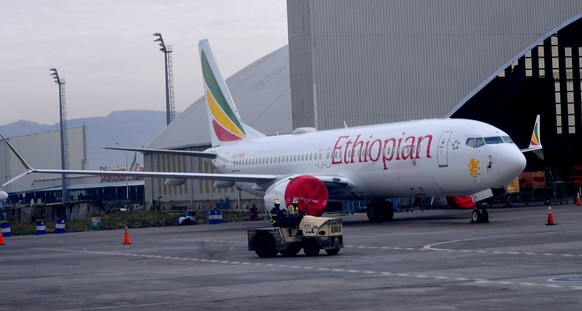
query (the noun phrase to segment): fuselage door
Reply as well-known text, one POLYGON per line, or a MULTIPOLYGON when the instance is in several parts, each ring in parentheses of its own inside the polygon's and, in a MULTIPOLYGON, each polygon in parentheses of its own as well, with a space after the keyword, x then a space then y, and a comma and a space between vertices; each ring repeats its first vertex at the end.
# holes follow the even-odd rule
POLYGON ((448 165, 448 145, 452 132, 450 131, 446 131, 441 134, 438 145, 438 151, 437 155, 438 163, 439 167, 447 167, 448 165))

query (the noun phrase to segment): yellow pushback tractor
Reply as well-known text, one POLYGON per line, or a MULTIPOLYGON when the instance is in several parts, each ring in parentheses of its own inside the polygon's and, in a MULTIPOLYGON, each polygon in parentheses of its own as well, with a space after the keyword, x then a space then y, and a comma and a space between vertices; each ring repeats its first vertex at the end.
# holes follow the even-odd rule
POLYGON ((254 251, 259 257, 264 258, 275 257, 279 253, 283 256, 295 256, 303 249, 306 256, 317 256, 322 248, 329 255, 336 255, 343 246, 343 231, 342 220, 338 218, 304 216, 296 228, 270 227, 252 229, 248 230, 248 247, 249 251, 254 251))

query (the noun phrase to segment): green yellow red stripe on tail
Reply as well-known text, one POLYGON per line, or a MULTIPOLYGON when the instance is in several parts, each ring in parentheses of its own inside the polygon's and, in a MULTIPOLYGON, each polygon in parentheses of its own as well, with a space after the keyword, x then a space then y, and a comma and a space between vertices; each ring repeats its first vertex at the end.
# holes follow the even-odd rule
POLYGON ((543 159, 542 146, 541 142, 540 129, 540 115, 537 115, 532 134, 530 141, 529 148, 519 149, 523 152, 527 152, 532 151, 539 157, 543 159))
POLYGON ((534 148, 540 146, 541 146, 539 124, 539 120, 540 116, 538 114, 536 120, 534 127, 531 138, 530 143, 530 148, 534 148))
POLYGON ((227 86, 219 70, 210 47, 208 40, 201 40, 199 43, 201 62, 205 89, 205 95, 208 108, 208 113, 210 124, 211 138, 213 146, 218 145, 224 142, 230 142, 240 140, 247 137, 243 124, 241 121, 227 86))

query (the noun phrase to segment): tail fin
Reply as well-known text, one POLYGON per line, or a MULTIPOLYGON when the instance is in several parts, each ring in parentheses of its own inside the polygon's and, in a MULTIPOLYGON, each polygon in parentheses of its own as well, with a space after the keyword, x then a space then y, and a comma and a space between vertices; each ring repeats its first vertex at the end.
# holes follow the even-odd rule
POLYGON ((532 134, 529 147, 524 149, 521 149, 522 152, 534 151, 535 154, 542 159, 544 159, 543 154, 541 150, 542 148, 540 132, 540 115, 537 115, 532 134))
POLYGON ((203 76, 207 106, 212 147, 227 142, 231 142, 251 138, 259 137, 264 135, 244 124, 237 110, 229 90, 223 77, 219 69, 209 43, 207 39, 199 41, 199 47, 203 76))

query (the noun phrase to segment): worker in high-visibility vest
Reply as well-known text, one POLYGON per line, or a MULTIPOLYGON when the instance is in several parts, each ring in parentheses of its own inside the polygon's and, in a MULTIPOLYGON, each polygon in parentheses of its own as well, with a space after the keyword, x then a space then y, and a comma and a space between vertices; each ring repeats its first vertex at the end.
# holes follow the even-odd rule
POLYGON ((292 202, 292 204, 287 207, 287 213, 294 216, 298 215, 298 203, 299 203, 297 198, 294 198, 292 202))
POLYGON ((281 209, 279 200, 276 197, 274 200, 274 206, 271 210, 268 216, 270 222, 274 227, 278 227, 283 225, 286 221, 287 215, 288 217, 287 212, 285 209, 281 209))
POLYGON ((298 207, 299 202, 297 198, 293 198, 292 204, 287 207, 287 213, 289 216, 289 227, 296 228, 297 228, 302 219, 303 215, 300 214, 298 207))

